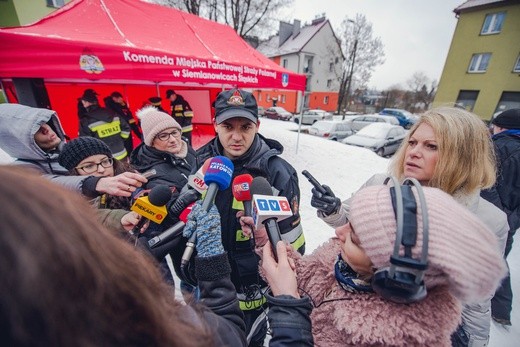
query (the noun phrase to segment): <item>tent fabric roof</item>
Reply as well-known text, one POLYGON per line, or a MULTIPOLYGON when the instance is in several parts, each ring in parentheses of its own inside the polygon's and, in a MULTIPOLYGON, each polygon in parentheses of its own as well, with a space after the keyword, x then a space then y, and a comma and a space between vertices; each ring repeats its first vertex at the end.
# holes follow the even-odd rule
POLYGON ((20 27, 0 29, 0 78, 31 77, 58 79, 117 80, 158 82, 166 84, 185 84, 305 90, 305 76, 284 69, 248 45, 231 27, 201 18, 175 9, 135 0, 75 0, 34 24, 20 27))

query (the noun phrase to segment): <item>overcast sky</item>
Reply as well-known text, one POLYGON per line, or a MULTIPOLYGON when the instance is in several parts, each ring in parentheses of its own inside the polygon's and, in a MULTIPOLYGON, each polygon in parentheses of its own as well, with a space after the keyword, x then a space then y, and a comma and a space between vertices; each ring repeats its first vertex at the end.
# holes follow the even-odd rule
POLYGON ((379 36, 383 42, 386 60, 384 64, 377 67, 373 73, 368 86, 382 90, 396 84, 406 87, 406 80, 410 78, 415 71, 422 71, 431 79, 439 81, 457 21, 453 9, 466 1, 464 0, 295 0, 287 19, 291 24, 293 19, 299 19, 302 23, 309 23, 318 14, 324 13, 331 23, 335 31, 339 31, 342 20, 346 17, 353 19, 356 13, 364 14, 368 21, 372 23, 374 36, 379 36))

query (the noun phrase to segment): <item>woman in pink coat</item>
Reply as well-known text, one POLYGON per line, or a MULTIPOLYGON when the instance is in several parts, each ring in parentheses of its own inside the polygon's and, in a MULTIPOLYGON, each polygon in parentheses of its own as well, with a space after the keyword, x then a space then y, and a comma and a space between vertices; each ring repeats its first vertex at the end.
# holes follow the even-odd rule
MULTIPOLYGON (((255 234, 257 246, 263 246, 263 270, 274 297, 281 296, 290 302, 292 298, 308 297, 314 307, 311 315, 313 338, 316 346, 451 346, 450 337, 460 323, 462 303, 475 301, 487 297, 494 292, 505 272, 506 267, 495 236, 476 216, 455 201, 451 196, 436 188, 423 187, 426 204, 419 203, 417 188, 412 189, 417 201, 417 240, 410 252, 414 259, 420 257, 424 238, 422 210, 426 209, 429 222, 427 267, 424 273, 423 283, 426 293, 425 298, 409 303, 397 303, 374 292, 373 277, 379 275, 378 271, 389 267, 396 236, 396 220, 391 198, 391 186, 377 185, 364 188, 357 192, 352 199, 349 223, 336 229, 337 238, 332 238, 307 256, 302 256, 281 244, 277 244, 278 262, 273 257, 264 230, 257 230, 255 234)), ((247 217, 241 217, 247 232, 247 217)))

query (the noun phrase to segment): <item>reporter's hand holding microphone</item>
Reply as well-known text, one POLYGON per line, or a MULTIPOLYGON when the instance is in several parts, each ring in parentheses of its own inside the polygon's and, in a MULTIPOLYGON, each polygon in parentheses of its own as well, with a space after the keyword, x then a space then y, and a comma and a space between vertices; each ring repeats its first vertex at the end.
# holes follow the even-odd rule
POLYGON ((224 252, 221 236, 221 228, 220 215, 215 205, 212 205, 207 212, 202 206, 203 201, 198 201, 193 207, 191 212, 188 216, 188 220, 183 232, 183 236, 189 239, 195 232, 196 236, 195 248, 199 257, 208 257, 225 253, 224 252))

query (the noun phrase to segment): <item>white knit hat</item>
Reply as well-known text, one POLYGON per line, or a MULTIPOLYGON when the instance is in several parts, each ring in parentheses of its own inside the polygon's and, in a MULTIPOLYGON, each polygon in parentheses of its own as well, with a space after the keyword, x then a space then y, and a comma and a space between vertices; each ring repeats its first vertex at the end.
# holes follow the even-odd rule
POLYGON ((154 138, 158 134, 166 129, 171 128, 176 128, 180 130, 182 129, 180 125, 169 115, 165 113, 160 111, 153 106, 147 106, 137 111, 137 116, 140 120, 140 124, 143 132, 144 141, 146 145, 151 146, 154 138))
MULTIPOLYGON (((463 302, 472 302, 485 299, 492 296, 506 272, 506 266, 495 235, 469 210, 454 200, 451 196, 437 188, 423 187, 428 211, 429 223, 428 265, 424 280, 427 288, 446 284, 453 295, 463 302)), ((390 266, 389 258, 392 254, 396 235, 396 221, 390 195, 390 185, 365 187, 354 195, 351 206, 350 222, 355 233, 359 238, 360 244, 372 262, 375 268, 379 269, 390 266)), ((412 251, 414 258, 420 257, 422 242, 422 208, 415 188, 413 188, 417 203, 417 242, 412 251)))

